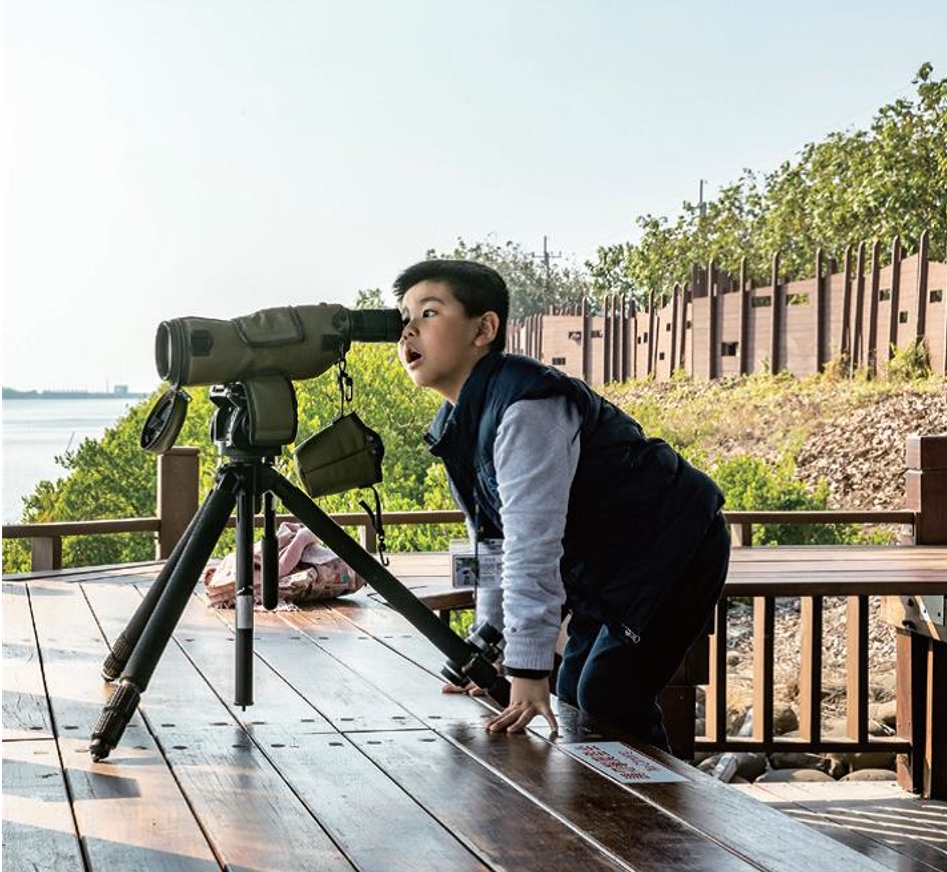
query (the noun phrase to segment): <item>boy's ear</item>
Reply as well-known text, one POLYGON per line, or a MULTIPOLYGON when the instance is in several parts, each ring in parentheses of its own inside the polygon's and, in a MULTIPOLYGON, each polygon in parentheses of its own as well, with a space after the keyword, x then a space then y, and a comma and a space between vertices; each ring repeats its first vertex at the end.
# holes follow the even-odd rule
POLYGON ((496 337, 499 329, 499 317, 495 311, 488 311, 480 316, 477 334, 475 338, 475 346, 482 347, 490 345, 496 337))

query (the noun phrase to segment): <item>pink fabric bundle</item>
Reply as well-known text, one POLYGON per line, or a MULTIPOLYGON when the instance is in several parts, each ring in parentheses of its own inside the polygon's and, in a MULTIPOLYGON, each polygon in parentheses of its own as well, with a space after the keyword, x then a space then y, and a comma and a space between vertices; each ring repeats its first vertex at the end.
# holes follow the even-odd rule
MULTIPOLYGON (((277 532, 278 553, 278 596, 281 601, 297 604, 307 603, 332 598, 359 590, 365 581, 331 550, 322 545, 314 533, 300 523, 282 523, 277 532)), ((236 553, 229 553, 218 565, 205 569, 203 580, 205 591, 211 605, 217 608, 233 607, 235 601, 236 581, 236 553)), ((262 601, 261 578, 261 542, 254 545, 254 599, 257 604, 262 601)))

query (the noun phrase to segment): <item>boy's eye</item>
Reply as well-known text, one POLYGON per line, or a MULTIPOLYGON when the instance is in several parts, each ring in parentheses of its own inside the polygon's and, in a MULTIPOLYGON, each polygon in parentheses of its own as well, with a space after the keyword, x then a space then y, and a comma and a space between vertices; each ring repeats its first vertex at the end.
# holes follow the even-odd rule
POLYGON ((422 317, 429 317, 436 314, 436 310, 430 309, 425 309, 422 313, 422 317))

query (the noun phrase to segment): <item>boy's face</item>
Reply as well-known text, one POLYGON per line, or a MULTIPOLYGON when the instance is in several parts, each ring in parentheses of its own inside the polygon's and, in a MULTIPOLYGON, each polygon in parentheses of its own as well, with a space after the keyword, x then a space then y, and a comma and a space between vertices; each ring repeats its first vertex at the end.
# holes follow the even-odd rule
POLYGON ((425 280, 411 287, 404 295, 400 305, 404 326, 399 346, 399 359, 416 385, 433 389, 455 404, 461 388, 475 365, 489 350, 489 346, 495 336, 494 313, 471 317, 467 316, 463 306, 454 296, 448 285, 442 282, 425 280))

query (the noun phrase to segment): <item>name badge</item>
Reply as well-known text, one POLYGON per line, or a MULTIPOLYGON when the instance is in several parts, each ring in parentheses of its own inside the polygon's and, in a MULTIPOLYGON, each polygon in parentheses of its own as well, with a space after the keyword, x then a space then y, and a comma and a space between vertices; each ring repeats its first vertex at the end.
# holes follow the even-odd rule
POLYGON ((452 588, 497 588, 501 587, 503 552, 503 539, 490 539, 479 541, 476 555, 472 545, 465 540, 452 541, 450 545, 452 588))

